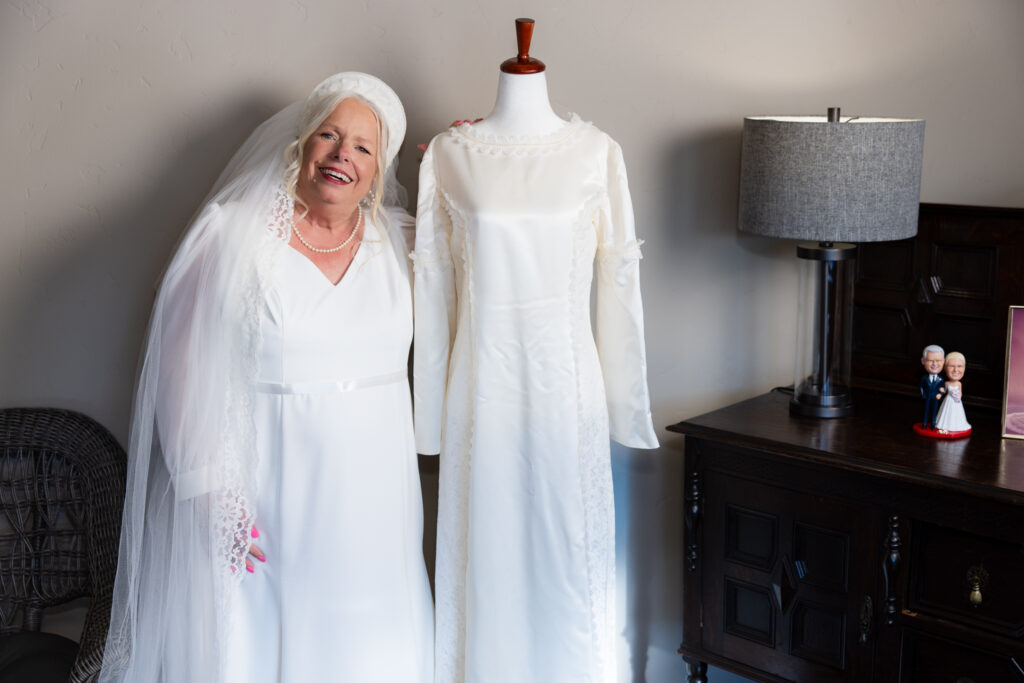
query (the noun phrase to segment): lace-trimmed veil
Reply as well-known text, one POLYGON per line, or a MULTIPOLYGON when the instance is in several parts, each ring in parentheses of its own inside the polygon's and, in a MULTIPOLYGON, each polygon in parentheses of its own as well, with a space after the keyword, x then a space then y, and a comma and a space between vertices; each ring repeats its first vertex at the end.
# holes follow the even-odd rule
POLYGON ((259 126, 230 161, 189 226, 165 272, 155 302, 139 370, 129 438, 129 470, 110 626, 100 681, 160 681, 173 683, 224 679, 223 643, 230 624, 236 585, 246 576, 244 561, 254 516, 256 453, 251 391, 258 372, 259 324, 258 309, 268 271, 292 233, 293 200, 284 187, 285 149, 298 138, 300 125, 313 106, 327 102, 327 112, 345 97, 357 97, 371 106, 387 132, 387 163, 383 181, 377 183, 386 222, 403 215, 404 192, 396 181, 394 158, 405 134, 405 115, 398 97, 385 83, 367 74, 348 72, 329 77, 304 101, 291 104, 259 126))

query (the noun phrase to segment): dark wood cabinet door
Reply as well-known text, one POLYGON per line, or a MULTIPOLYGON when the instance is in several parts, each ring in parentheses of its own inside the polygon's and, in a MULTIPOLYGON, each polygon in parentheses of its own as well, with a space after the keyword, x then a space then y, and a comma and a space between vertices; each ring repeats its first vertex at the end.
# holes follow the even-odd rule
POLYGON ((869 681, 878 578, 864 569, 877 566, 878 551, 870 539, 879 540, 871 513, 846 500, 786 490, 713 469, 705 471, 703 595, 704 624, 702 647, 736 661, 757 662, 761 670, 792 681, 869 681))

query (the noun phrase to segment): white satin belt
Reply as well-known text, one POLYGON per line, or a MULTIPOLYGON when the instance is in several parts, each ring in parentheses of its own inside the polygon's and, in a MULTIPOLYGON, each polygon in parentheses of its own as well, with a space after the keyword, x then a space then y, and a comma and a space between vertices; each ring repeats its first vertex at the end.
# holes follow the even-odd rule
POLYGON ((258 393, 265 393, 283 395, 336 393, 352 391, 405 381, 407 381, 407 371, 403 369, 398 371, 374 376, 344 380, 319 380, 295 382, 257 382, 255 389, 258 393))

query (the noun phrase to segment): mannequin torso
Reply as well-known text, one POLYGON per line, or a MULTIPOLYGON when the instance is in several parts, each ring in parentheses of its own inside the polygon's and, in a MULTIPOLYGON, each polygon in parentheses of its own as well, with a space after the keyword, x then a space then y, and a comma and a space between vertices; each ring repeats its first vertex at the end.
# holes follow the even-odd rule
POLYGON ((523 136, 546 135, 556 132, 568 123, 554 112, 548 99, 546 80, 544 72, 528 74, 513 74, 501 72, 495 104, 490 114, 483 120, 473 125, 473 132, 483 135, 506 136, 523 136))

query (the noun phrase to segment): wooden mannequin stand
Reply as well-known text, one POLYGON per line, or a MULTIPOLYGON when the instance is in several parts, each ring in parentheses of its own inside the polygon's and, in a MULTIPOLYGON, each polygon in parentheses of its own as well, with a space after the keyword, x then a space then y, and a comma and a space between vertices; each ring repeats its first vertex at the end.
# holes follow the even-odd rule
POLYGON ((518 18, 515 20, 517 37, 518 55, 503 62, 500 67, 502 72, 513 74, 530 74, 543 72, 546 67, 544 63, 529 56, 529 52, 535 21, 529 18, 518 18))

